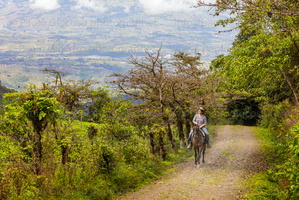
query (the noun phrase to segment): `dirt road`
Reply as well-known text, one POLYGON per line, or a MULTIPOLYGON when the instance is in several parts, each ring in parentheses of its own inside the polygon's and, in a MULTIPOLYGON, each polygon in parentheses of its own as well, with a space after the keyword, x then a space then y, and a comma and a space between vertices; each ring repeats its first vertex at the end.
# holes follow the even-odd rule
POLYGON ((194 167, 194 158, 188 160, 188 161, 177 166, 174 172, 139 190, 117 198, 119 200, 133 199, 137 200, 181 200, 185 199, 192 200, 196 199, 201 200, 225 200, 242 199, 242 195, 246 188, 243 183, 248 177, 259 170, 263 165, 263 161, 259 144, 250 127, 238 126, 222 126, 217 130, 217 134, 214 138, 212 149, 207 149, 206 156, 206 163, 201 165, 197 168, 194 167))

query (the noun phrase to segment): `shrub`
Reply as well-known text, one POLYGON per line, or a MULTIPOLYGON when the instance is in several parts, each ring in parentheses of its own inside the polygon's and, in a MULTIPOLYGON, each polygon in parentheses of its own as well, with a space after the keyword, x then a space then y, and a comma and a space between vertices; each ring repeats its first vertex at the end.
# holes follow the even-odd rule
POLYGON ((285 102, 281 102, 275 105, 267 104, 263 106, 262 107, 260 125, 261 127, 268 128, 272 130, 277 130, 281 128, 281 125, 282 123, 285 119, 286 118, 285 113, 289 110, 291 109, 291 104, 287 101, 283 101, 285 102))

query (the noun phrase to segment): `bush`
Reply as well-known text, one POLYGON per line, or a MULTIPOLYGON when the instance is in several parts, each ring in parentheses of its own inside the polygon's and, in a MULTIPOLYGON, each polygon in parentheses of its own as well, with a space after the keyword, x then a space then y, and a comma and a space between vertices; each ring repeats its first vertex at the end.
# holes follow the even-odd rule
POLYGON ((271 129, 276 131, 280 129, 283 121, 284 121, 286 117, 285 113, 291 109, 291 104, 287 101, 283 101, 285 102, 281 102, 275 105, 268 104, 263 106, 261 110, 261 115, 260 126, 262 127, 271 129))
POLYGON ((298 170, 299 162, 299 134, 298 111, 296 107, 291 110, 288 109, 289 107, 287 103, 283 103, 272 107, 278 108, 272 112, 274 117, 268 122, 268 126, 273 128, 276 127, 275 132, 268 129, 259 129, 258 135, 262 142, 264 155, 269 166, 269 169, 257 175, 252 179, 250 184, 254 186, 250 194, 247 194, 246 199, 299 199, 299 168, 298 170), (279 120, 281 122, 276 122, 278 115, 282 115, 279 120), (287 112, 283 114, 283 110, 287 110, 287 112), (270 121, 274 120, 274 122, 270 121))

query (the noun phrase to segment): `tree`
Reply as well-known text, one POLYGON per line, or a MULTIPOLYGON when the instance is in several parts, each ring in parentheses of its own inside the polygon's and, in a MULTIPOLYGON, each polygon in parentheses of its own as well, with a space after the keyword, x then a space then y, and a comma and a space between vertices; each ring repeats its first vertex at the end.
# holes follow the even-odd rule
POLYGON ((217 6, 216 13, 229 9, 236 12, 233 19, 221 20, 219 24, 226 25, 232 22, 237 22, 238 26, 239 32, 228 55, 220 57, 213 61, 211 67, 223 80, 221 84, 226 89, 234 93, 243 96, 240 98, 250 98, 257 101, 266 101, 271 103, 280 102, 286 99, 290 99, 294 102, 298 102, 298 96, 299 88, 296 80, 299 78, 298 68, 299 62, 298 58, 299 54, 298 9, 298 1, 271 1, 267 0, 253 1, 246 0, 240 1, 225 1, 219 0, 214 4, 209 6, 217 6))
POLYGON ((63 104, 65 108, 69 111, 74 112, 76 108, 78 109, 82 108, 82 102, 83 104, 87 101, 91 99, 91 86, 95 85, 98 82, 91 80, 80 80, 76 81, 72 80, 68 82, 63 81, 62 78, 66 73, 61 72, 56 70, 53 70, 45 68, 43 71, 47 73, 49 73, 55 76, 53 83, 49 84, 48 85, 44 83, 43 85, 45 90, 46 89, 52 91, 54 95, 55 94, 58 101, 63 104))
POLYGON ((156 118, 160 118, 167 126, 167 134, 170 142, 173 148, 175 146, 173 138, 172 131, 170 127, 170 120, 169 111, 167 107, 168 103, 168 96, 169 94, 168 87, 170 72, 169 67, 166 60, 161 56, 161 47, 156 54, 147 52, 147 56, 142 60, 132 57, 130 62, 135 67, 126 74, 113 74, 112 76, 119 78, 115 81, 113 83, 117 85, 120 91, 125 94, 129 95, 135 99, 140 100, 146 101, 147 103, 156 105, 160 109, 154 109, 155 113, 152 117, 156 118))
MULTIPOLYGON (((205 79, 208 74, 206 69, 200 67, 200 55, 191 56, 191 55, 181 52, 174 55, 172 60, 165 60, 161 54, 161 47, 156 54, 147 53, 147 56, 142 60, 132 58, 131 61, 134 67, 126 74, 112 74, 119 79, 113 82, 113 83, 117 85, 120 91, 131 96, 135 99, 144 102, 134 107, 144 110, 147 110, 148 114, 146 116, 152 119, 146 119, 147 122, 151 122, 152 125, 157 123, 158 120, 162 121, 166 127, 165 129, 173 148, 174 146, 174 141, 171 126, 171 124, 175 123, 178 129, 180 141, 180 147, 183 147, 185 143, 185 136, 187 137, 190 130, 191 120, 191 114, 195 111, 194 107, 198 107, 203 101, 204 88, 203 84, 205 79)), ((144 117, 144 113, 140 115, 144 117)))
MULTIPOLYGON (((55 76, 55 78, 53 82, 49 84, 43 83, 43 88, 52 92, 52 94, 56 97, 58 101, 63 107, 65 116, 68 120, 66 121, 71 121, 79 117, 82 122, 83 119, 84 111, 88 112, 87 116, 89 117, 90 112, 94 112, 94 110, 90 110, 88 103, 92 104, 95 102, 89 102, 94 100, 97 96, 102 94, 95 94, 95 91, 92 92, 91 87, 98 82, 90 80, 82 80, 66 82, 62 80, 62 77, 67 74, 56 70, 54 70, 45 68, 43 71, 51 74, 55 76)), ((68 130, 69 124, 66 124, 63 119, 61 122, 55 121, 53 125, 55 136, 56 141, 59 145, 61 149, 62 159, 62 164, 66 164, 68 160, 68 156, 70 149, 70 142, 71 135, 68 130)), ((104 94, 103 92, 103 98, 106 98, 104 94)))
POLYGON ((91 120, 97 122, 103 122, 105 119, 105 106, 110 103, 112 99, 111 98, 108 94, 108 91, 105 90, 101 88, 96 89, 98 90, 92 90, 90 94, 90 98, 91 102, 87 104, 88 114, 88 120, 91 120))
POLYGON ((233 15, 236 12, 240 13, 245 11, 254 12, 262 12, 268 15, 269 16, 275 15, 288 16, 299 16, 299 2, 296 0, 259 0, 255 1, 251 0, 216 0, 215 3, 206 3, 205 0, 198 0, 197 3, 196 7, 203 6, 208 6, 217 7, 215 15, 219 15, 220 12, 227 10, 231 10, 233 15))
POLYGON ((181 148, 185 142, 184 137, 188 138, 191 127, 191 116, 194 112, 199 106, 204 104, 204 91, 205 87, 204 85, 205 79, 208 74, 208 70, 201 66, 202 64, 200 61, 201 55, 199 54, 192 56, 183 52, 179 52, 174 54, 171 62, 170 63, 174 68, 174 73, 171 80, 171 96, 170 105, 176 116, 177 125, 179 133, 181 148), (184 125, 185 127, 185 135, 184 132, 184 125))
POLYGON ((43 154, 42 151, 42 136, 45 129, 47 128, 48 124, 56 120, 61 113, 61 109, 60 105, 54 96, 50 91, 46 90, 38 90, 35 85, 31 85, 24 91, 14 93, 6 94, 5 97, 5 101, 9 103, 5 106, 8 111, 6 112, 20 113, 16 116, 19 116, 21 120, 26 120, 30 121, 33 127, 34 133, 32 137, 33 151, 32 155, 34 172, 37 176, 41 174, 41 166, 43 154))

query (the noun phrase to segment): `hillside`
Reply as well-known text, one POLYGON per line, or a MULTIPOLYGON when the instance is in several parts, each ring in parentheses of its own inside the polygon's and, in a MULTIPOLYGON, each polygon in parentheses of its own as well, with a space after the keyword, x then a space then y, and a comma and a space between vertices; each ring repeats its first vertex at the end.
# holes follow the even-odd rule
POLYGON ((40 70, 46 67, 62 71, 68 73, 68 79, 93 79, 102 82, 106 82, 106 76, 114 72, 124 72, 129 68, 128 61, 130 55, 141 56, 146 51, 155 51, 162 45, 164 55, 168 57, 176 52, 201 53, 204 64, 208 66, 210 61, 218 55, 226 52, 234 38, 234 32, 217 34, 219 30, 226 30, 214 26, 215 22, 226 16, 214 17, 204 8, 187 8, 183 10, 173 10, 157 13, 149 13, 144 1, 120 1, 114 0, 104 1, 66 0, 44 4, 40 5, 38 0, 33 1, 21 0, 1 0, 0 5, 1 18, 0 27, 0 79, 3 84, 16 89, 30 82, 37 84, 48 79, 40 70))
POLYGON ((2 85, 1 86, 1 81, 0 83, 0 108, 4 107, 3 106, 2 103, 3 99, 3 95, 6 93, 13 92, 14 90, 8 88, 2 85))

